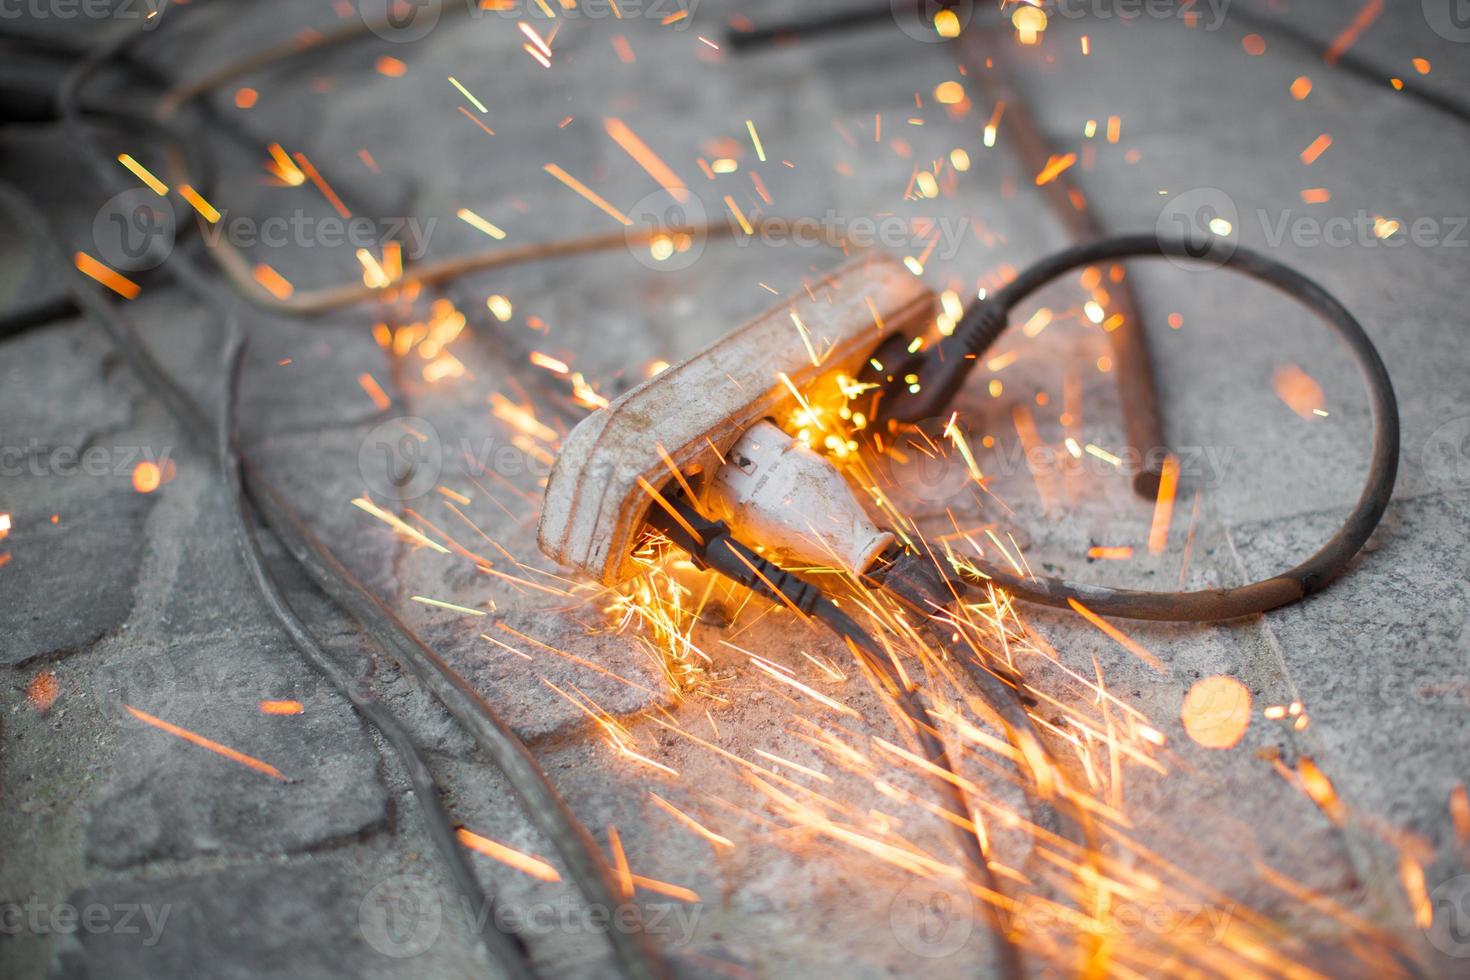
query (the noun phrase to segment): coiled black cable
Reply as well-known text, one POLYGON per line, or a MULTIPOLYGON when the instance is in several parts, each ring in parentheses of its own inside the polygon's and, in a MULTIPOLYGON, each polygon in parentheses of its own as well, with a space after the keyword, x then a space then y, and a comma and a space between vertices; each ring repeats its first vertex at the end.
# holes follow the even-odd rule
POLYGON ((1089 265, 1116 260, 1149 257, 1210 261, 1268 284, 1313 310, 1328 323, 1356 360, 1367 388, 1374 425, 1368 474, 1357 503, 1335 535, 1315 553, 1295 567, 1266 579, 1233 588, 1177 592, 1126 590, 1080 584, 1058 578, 1020 575, 1011 569, 979 561, 959 570, 972 584, 989 580, 1019 598, 1061 608, 1075 600, 1097 613, 1136 619, 1171 621, 1222 621, 1285 606, 1324 588, 1342 574, 1378 524, 1390 500, 1396 476, 1400 442, 1398 407, 1390 378, 1378 352, 1360 324, 1336 298, 1312 280, 1284 264, 1244 248, 1227 248, 1223 242, 1176 239, 1146 233, 1114 236, 1064 249, 1033 264, 992 296, 971 306, 951 336, 904 364, 890 366, 895 349, 887 344, 876 354, 888 377, 918 374, 918 385, 888 385, 875 417, 898 423, 911 423, 948 412, 951 401, 982 352, 1000 335, 1018 304, 1058 277, 1089 265))

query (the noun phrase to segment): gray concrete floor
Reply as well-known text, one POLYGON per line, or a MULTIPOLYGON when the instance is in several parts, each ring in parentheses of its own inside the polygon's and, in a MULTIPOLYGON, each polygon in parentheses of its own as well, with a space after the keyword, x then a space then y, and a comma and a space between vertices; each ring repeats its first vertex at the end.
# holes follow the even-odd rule
MULTIPOLYGON (((985 34, 1058 152, 1080 155, 1070 172, 1108 231, 1151 230, 1207 204, 1228 214, 1232 239, 1297 267, 1342 298, 1383 351, 1404 417, 1399 483, 1384 524, 1348 576, 1316 598, 1258 619, 1208 626, 1118 624, 1164 664, 1152 669, 1075 615, 1017 605, 1016 663, 1063 717, 1105 724, 1094 681, 1164 736, 1110 770, 1106 743, 1089 747, 1097 798, 1121 809, 1103 849, 1121 881, 1108 932, 1114 973, 1465 974, 1470 816, 1456 829, 1470 727, 1466 504, 1470 501, 1470 358, 1462 298, 1470 263, 1469 128, 1389 87, 1353 77, 1271 30, 1252 55, 1240 0, 1184 21, 1063 6, 1037 47, 1021 48, 1007 29, 985 34), (1179 721, 1185 694, 1215 674, 1238 678, 1251 694, 1250 727, 1232 749, 1196 745, 1179 721), (1405 230, 1382 241, 1358 217, 1397 219, 1405 230), (1333 144, 1308 166, 1299 154, 1324 132, 1333 144), (1335 790, 1311 799, 1313 766, 1335 790), (1274 720, 1265 709, 1296 703, 1305 713, 1274 720)), ((581 414, 528 353, 561 358, 608 396, 698 349, 839 260, 834 249, 699 241, 697 260, 657 264, 637 247, 468 275, 442 291, 469 320, 450 348, 465 373, 427 384, 418 352, 396 358, 374 341, 373 324, 422 318, 429 300, 298 319, 252 309, 240 420, 247 448, 346 563, 505 714, 600 843, 616 826, 634 873, 697 892, 697 903, 639 890, 651 933, 679 976, 990 975, 995 954, 970 896, 839 840, 780 801, 772 786, 868 833, 954 860, 929 787, 873 740, 903 742, 891 717, 842 647, 757 603, 699 623, 692 638, 713 661, 678 698, 636 628, 620 632, 594 591, 552 597, 480 573, 469 560, 411 543, 349 502, 385 485, 370 450, 399 414, 423 419, 461 513, 520 562, 549 571, 533 540, 544 453, 494 413, 494 399, 529 402, 558 434, 581 414), (576 693, 625 725, 631 746, 679 775, 631 760, 561 691, 576 693), (840 714, 771 681, 740 650, 757 652, 858 714, 840 714), (653 793, 732 842, 714 846, 656 802, 653 793), (862 750, 861 766, 822 746, 823 733, 862 750), (478 618, 413 601, 417 595, 486 610, 478 618), (392 398, 383 412, 361 386, 366 373, 392 398), (512 304, 507 323, 487 315, 491 294, 512 304), (583 658, 557 657, 509 630, 583 658)), ((12 519, 0 552, 0 974, 9 977, 464 977, 494 974, 453 902, 397 760, 275 629, 239 563, 216 473, 89 323, 74 319, 0 342, 0 511, 12 519), (264 761, 290 778, 278 781, 144 724, 125 705, 264 761), (133 491, 135 463, 168 460, 173 479, 151 494, 133 491), (101 909, 96 928, 65 927, 64 907, 101 909), (299 701, 300 714, 263 714, 262 699, 299 701), (407 901, 430 917, 384 922, 407 901)), ((933 249, 922 277, 965 298, 1067 241, 1007 141, 983 139, 992 111, 960 49, 910 38, 887 23, 742 54, 724 43, 726 21, 786 17, 780 5, 704 2, 688 20, 661 26, 662 9, 559 21, 550 71, 527 56, 513 17, 450 18, 415 42, 358 41, 247 78, 260 102, 241 111, 229 85, 188 126, 216 169, 208 196, 231 217, 303 216, 305 236, 249 251, 305 290, 359 277, 352 249, 322 242, 323 196, 263 179, 266 143, 303 151, 361 212, 418 221, 431 259, 494 244, 455 215, 467 207, 507 231, 506 246, 619 228, 542 168, 554 162, 636 218, 658 187, 605 132, 606 116, 626 121, 696 192, 689 213, 725 222, 727 194, 748 214, 955 220, 956 247, 933 249), (936 200, 905 195, 914 174, 958 147, 972 165, 942 170, 936 200), (491 137, 464 116, 450 74, 484 102, 491 137), (936 85, 963 84, 967 105, 938 105, 936 85), (739 169, 707 180, 698 163, 724 157, 739 169), (373 70, 386 55, 406 64, 401 78, 373 70), (768 159, 757 161, 745 123, 754 122, 768 159)), ((1352 364, 1307 312, 1236 277, 1161 264, 1130 267, 1156 360, 1168 440, 1187 465, 1167 552, 1145 553, 1153 509, 1105 466, 1031 472, 1014 461, 1017 408, 1033 413, 1041 440, 1121 448, 1123 433, 1105 336, 1080 314, 1088 294, 1073 280, 1037 300, 1058 315, 1036 338, 1012 329, 962 398, 991 494, 901 478, 894 498, 933 535, 992 521, 1015 534, 1033 568, 1138 588, 1229 587, 1296 563, 1327 537, 1356 496, 1366 463, 1367 403, 1352 364), (1316 381, 1326 416, 1296 414, 1272 382, 1295 366, 1316 381), (1090 561, 1092 546, 1134 546, 1128 561, 1090 561)), ((404 718, 429 757, 457 824, 545 858, 550 852, 466 734, 271 544, 271 567, 325 646, 404 718)), ((1066 894, 1043 846, 993 814, 1026 806, 1001 757, 972 747, 960 759, 1022 912, 1017 926, 1036 974, 1076 973, 1086 936, 1033 913, 1066 894)), ((270 2, 173 8, 137 52, 173 78, 194 78, 245 51, 339 21, 332 8, 270 2)), ((105 252, 110 197, 52 126, 0 130, 0 175, 36 197, 73 249, 105 252)), ((570 889, 477 857, 483 884, 513 913, 544 976, 607 976, 607 948, 570 889)), ((1429 0, 1389 5, 1350 50, 1454 97, 1470 90, 1469 43, 1429 0)), ((206 309, 163 276, 138 271, 143 293, 123 308, 167 365, 202 396, 219 391, 219 329, 206 309)), ((57 295, 60 275, 14 234, 0 236, 0 309, 57 295)), ((1357 6, 1298 0, 1275 14, 1330 42, 1357 6)), ((472 552, 494 551, 433 490, 405 504, 472 552)), ((97 128, 102 146, 163 166, 143 130, 97 128)), ((92 38, 113 24, 51 18, 32 28, 92 38)), ((986 712, 937 687, 982 728, 986 712)))

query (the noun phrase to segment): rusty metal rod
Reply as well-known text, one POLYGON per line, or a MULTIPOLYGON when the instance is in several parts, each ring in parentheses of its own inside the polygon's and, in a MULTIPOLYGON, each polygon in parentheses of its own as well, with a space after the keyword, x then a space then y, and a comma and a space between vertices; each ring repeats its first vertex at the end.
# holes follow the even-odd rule
MULTIPOLYGON (((1127 447, 1134 466, 1133 489, 1139 496, 1152 500, 1157 497, 1165 446, 1151 355, 1139 306, 1127 277, 1108 290, 1112 307, 1122 319, 1115 329, 1106 332, 1112 346, 1127 447)), ((1012 79, 978 31, 962 35, 961 45, 972 77, 993 102, 1004 102, 1000 125, 1027 172, 1038 175, 1055 154, 1012 79)), ((1039 188, 1074 244, 1102 238, 1106 233, 1077 185, 1065 170, 1039 188)))

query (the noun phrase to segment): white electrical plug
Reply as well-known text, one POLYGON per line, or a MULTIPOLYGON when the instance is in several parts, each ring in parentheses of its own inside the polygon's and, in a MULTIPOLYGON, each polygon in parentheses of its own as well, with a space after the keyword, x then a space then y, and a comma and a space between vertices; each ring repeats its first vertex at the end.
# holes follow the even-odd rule
POLYGON ((894 536, 872 524, 841 474, 829 460, 800 443, 766 419, 752 425, 726 454, 726 462, 714 473, 704 494, 708 514, 728 523, 738 540, 763 546, 770 557, 782 564, 840 567, 854 574, 863 573, 894 540, 894 536))

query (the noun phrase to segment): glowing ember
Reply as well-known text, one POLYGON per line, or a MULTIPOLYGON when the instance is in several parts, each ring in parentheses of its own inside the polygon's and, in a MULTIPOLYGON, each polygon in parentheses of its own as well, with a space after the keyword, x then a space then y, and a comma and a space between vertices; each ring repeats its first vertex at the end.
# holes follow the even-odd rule
POLYGON ((1280 399, 1299 416, 1306 419, 1318 418, 1325 407, 1325 396, 1319 384, 1299 366, 1294 364, 1285 364, 1278 367, 1273 376, 1273 388, 1280 399))
POLYGON ((41 670, 33 677, 26 690, 26 698, 31 707, 39 713, 43 714, 48 711, 58 698, 60 691, 60 686, 54 673, 49 670, 41 670))
POLYGON ((275 767, 216 742, 196 733, 164 721, 124 703, 123 708, 135 718, 158 729, 278 780, 286 782, 286 777, 275 767))
POLYGON ((1204 678, 1192 685, 1183 702, 1181 709, 1181 720, 1189 737, 1204 748, 1227 749, 1237 744, 1249 726, 1251 718, 1251 696, 1244 684, 1232 677, 1218 675, 1204 678))

